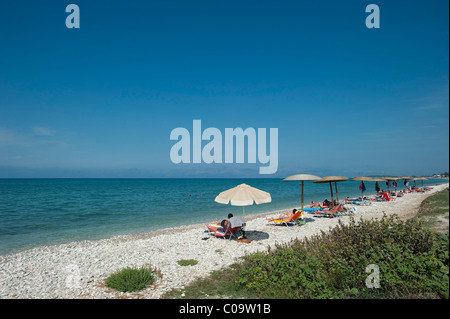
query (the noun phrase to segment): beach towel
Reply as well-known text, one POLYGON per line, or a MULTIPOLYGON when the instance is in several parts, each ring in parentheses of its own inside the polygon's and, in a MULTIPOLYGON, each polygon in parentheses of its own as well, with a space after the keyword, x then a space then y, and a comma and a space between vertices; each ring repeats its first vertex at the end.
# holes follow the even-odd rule
POLYGON ((235 217, 231 217, 229 220, 229 221, 231 224, 231 228, 242 227, 243 225, 243 221, 241 217, 237 216, 235 217))

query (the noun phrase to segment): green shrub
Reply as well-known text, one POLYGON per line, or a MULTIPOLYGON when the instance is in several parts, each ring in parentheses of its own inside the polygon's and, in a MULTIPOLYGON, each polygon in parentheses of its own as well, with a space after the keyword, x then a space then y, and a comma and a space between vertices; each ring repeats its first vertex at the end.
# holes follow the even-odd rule
POLYGON ((193 266, 197 264, 198 262, 197 260, 193 259, 180 259, 182 260, 178 260, 177 263, 181 266, 193 266))
POLYGON ((135 268, 131 268, 127 267, 109 276, 106 280, 106 285, 110 288, 123 292, 132 292, 139 291, 151 284, 156 280, 156 276, 153 273, 152 269, 148 267, 135 268))
POLYGON ((340 223, 330 231, 301 241, 297 240, 264 253, 257 253, 246 256, 239 268, 239 277, 236 281, 237 286, 263 298, 315 298, 370 297, 383 298, 428 293, 448 298, 449 284, 449 260, 448 256, 449 244, 448 232, 445 236, 425 229, 420 220, 401 221, 397 218, 384 216, 381 220, 362 220, 357 224, 353 219, 346 225, 340 223), (367 288, 365 282, 368 275, 365 270, 369 264, 376 264, 380 270, 380 288, 367 288))

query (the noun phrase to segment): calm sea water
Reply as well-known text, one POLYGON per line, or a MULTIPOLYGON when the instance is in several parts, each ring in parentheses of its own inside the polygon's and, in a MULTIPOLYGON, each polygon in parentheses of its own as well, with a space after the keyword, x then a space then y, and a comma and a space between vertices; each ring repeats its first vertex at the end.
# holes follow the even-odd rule
MULTIPOLYGON (((214 199, 219 193, 242 183, 247 184, 270 193, 272 197, 272 203, 245 207, 246 216, 253 214, 300 206, 300 182, 284 182, 279 179, 0 179, 0 255, 11 253, 38 246, 57 244, 74 241, 107 238, 111 236, 145 232, 182 225, 215 221, 225 218, 228 213, 242 214, 242 207, 238 207, 216 203, 214 199)), ((316 184, 307 180, 304 192, 305 203, 312 201, 322 201, 326 198, 331 199, 329 184, 316 184)), ((360 196, 359 182, 353 181, 338 182, 339 198, 360 196)), ((366 182, 367 194, 375 193, 375 182, 366 182)), ((426 180, 423 185, 433 185, 444 182, 444 180, 426 180)), ((399 189, 403 189, 403 183, 399 181, 399 189)))

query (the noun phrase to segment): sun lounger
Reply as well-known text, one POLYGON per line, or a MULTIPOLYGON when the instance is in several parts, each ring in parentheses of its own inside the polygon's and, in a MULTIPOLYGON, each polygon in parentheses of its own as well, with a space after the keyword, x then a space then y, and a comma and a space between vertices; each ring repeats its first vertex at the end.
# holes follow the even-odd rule
POLYGON ((273 222, 277 225, 284 225, 288 226, 289 223, 294 223, 298 221, 299 217, 303 215, 303 211, 299 210, 297 210, 297 212, 293 214, 291 213, 287 215, 282 215, 276 218, 267 218, 267 220, 273 222))
POLYGON ((220 223, 211 223, 206 225, 210 234, 216 237, 222 238, 226 238, 230 239, 233 237, 239 238, 244 236, 244 232, 243 228, 245 224, 244 223, 241 217, 236 216, 229 219, 227 225, 223 228, 220 223))
POLYGON ((366 198, 362 200, 361 198, 352 198, 354 199, 347 198, 343 200, 343 204, 350 204, 362 206, 367 206, 372 204, 370 199, 368 199, 365 197, 366 198))
POLYGON ((226 236, 230 236, 231 230, 231 224, 232 223, 228 222, 225 228, 225 229, 222 227, 219 228, 213 232, 212 233, 215 237, 224 238, 226 238, 226 236))
POLYGON ((356 207, 352 206, 354 207, 346 208, 343 206, 344 209, 342 211, 342 209, 338 211, 337 216, 350 216, 354 215, 355 211, 356 211, 356 207))
POLYGON ((339 209, 343 206, 340 204, 335 206, 331 209, 325 210, 323 210, 315 213, 321 216, 326 217, 332 218, 336 215, 340 213, 338 213, 339 209))
POLYGON ((356 210, 355 206, 351 208, 346 208, 341 204, 339 204, 329 210, 318 211, 315 213, 319 216, 332 218, 347 215, 353 215, 356 210))
POLYGON ((377 195, 376 196, 375 198, 370 198, 371 201, 381 202, 395 200, 395 198, 390 197, 389 194, 386 193, 381 196, 377 195))

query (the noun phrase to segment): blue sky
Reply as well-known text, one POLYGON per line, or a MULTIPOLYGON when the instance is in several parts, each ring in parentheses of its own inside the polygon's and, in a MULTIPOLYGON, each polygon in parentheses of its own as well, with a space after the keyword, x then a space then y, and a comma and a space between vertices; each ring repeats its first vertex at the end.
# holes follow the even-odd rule
POLYGON ((320 175, 421 175, 449 171, 449 39, 448 0, 417 1, 232 1, 21 1, 0 3, 0 177, 258 177, 259 164, 173 164, 168 153, 175 142, 168 139, 173 128, 182 127, 192 131, 193 119, 201 119, 203 128, 214 127, 224 132, 225 128, 278 128, 278 172, 268 177, 283 177, 297 173, 314 173, 320 175), (66 5, 76 3, 80 9, 80 29, 69 29, 65 27, 66 5), (367 29, 365 7, 372 2, 380 7, 380 29, 367 29))

